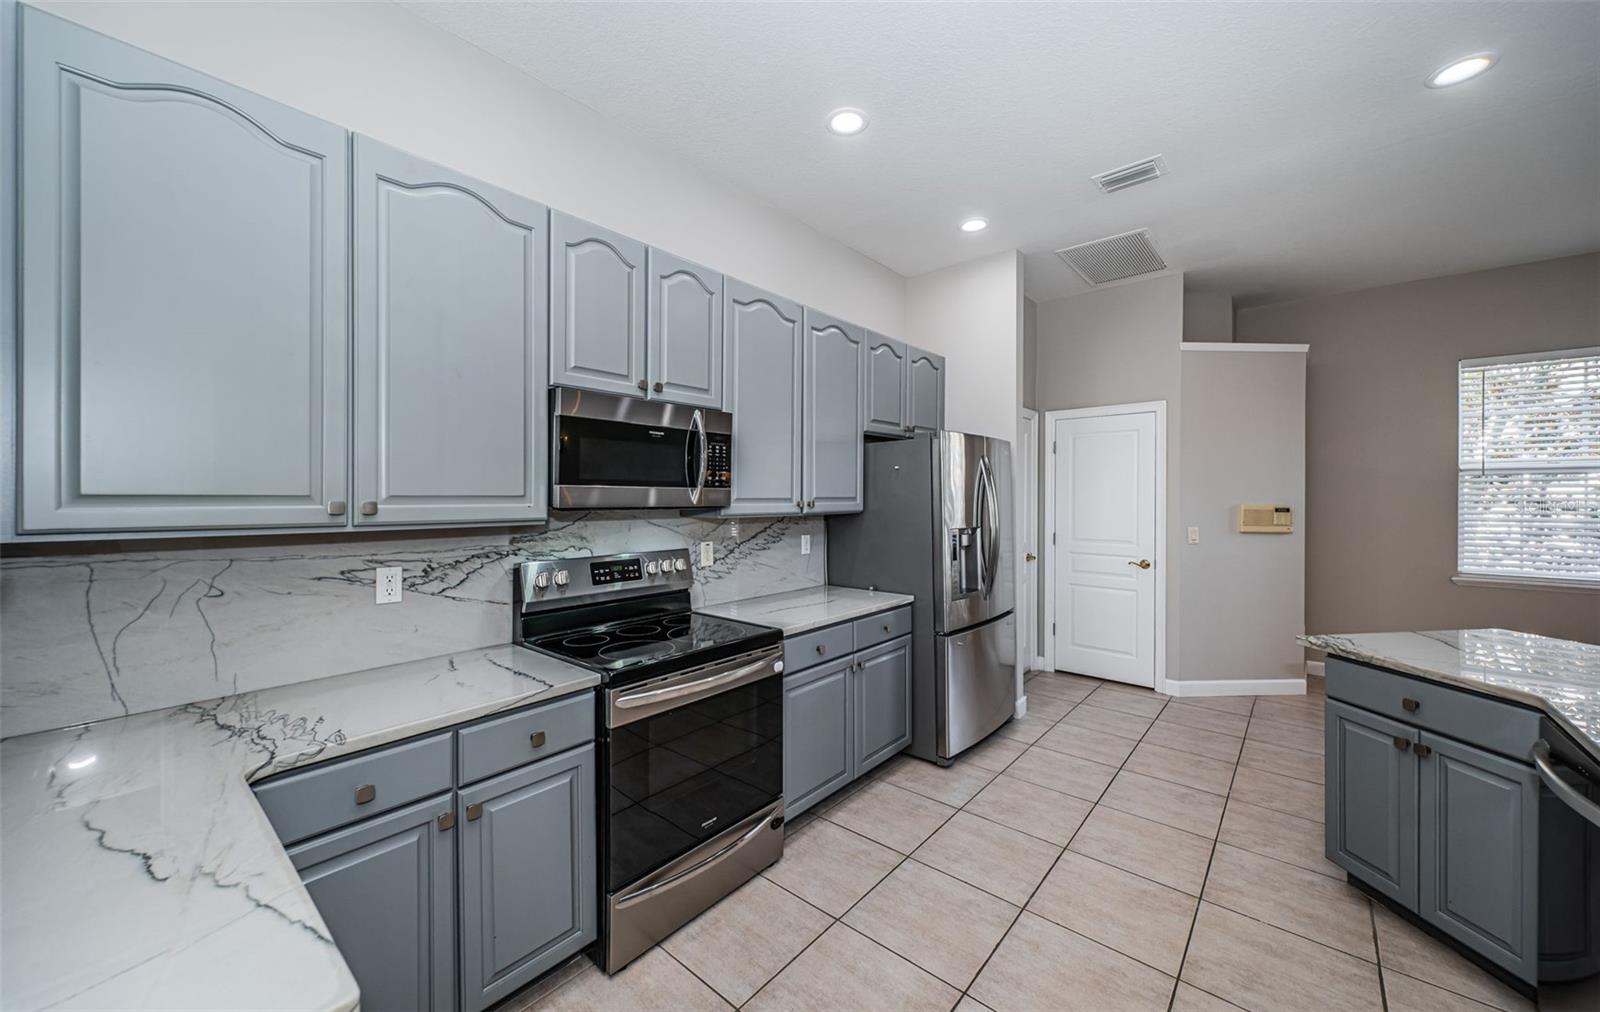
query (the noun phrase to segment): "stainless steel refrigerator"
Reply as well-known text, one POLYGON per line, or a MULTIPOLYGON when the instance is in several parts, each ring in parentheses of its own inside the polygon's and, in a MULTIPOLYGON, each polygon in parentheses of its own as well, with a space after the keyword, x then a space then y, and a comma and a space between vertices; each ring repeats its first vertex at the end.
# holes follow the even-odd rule
POLYGON ((1014 518, 1010 443, 1004 440, 946 431, 900 440, 868 443, 865 448, 865 509, 861 514, 830 517, 827 524, 828 580, 832 584, 915 594, 913 640, 913 755, 944 764, 1010 719, 1015 707, 1014 518))

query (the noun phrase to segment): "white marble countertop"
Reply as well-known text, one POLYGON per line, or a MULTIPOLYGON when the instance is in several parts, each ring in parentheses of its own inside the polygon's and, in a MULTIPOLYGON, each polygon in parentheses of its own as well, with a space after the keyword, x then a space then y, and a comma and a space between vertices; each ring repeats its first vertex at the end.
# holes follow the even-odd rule
POLYGON ((706 606, 696 609, 707 614, 781 629, 786 637, 913 603, 915 598, 910 595, 824 585, 815 587, 706 606))
POLYGON ((329 759, 538 701, 592 688, 599 676, 553 658, 508 645, 463 652, 0 741, 0 956, 5 964, 0 1007, 131 1009, 354 1009, 359 1003, 355 982, 251 790, 251 782, 276 772, 329 759))
POLYGON ((1543 711, 1596 759, 1600 762, 1600 646, 1501 629, 1474 629, 1441 631, 1306 635, 1298 638, 1303 645, 1341 657, 1496 696, 1543 711))

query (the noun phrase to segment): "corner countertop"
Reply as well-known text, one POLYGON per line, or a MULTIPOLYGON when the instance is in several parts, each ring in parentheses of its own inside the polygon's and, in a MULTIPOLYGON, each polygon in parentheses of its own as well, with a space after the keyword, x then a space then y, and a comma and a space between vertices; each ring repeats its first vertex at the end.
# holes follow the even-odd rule
POLYGON ((1544 712, 1600 763, 1600 646, 1502 629, 1473 629, 1418 632, 1307 635, 1298 638, 1303 645, 1345 658, 1506 699, 1544 712))
POLYGON ((260 778, 597 685, 596 673, 509 644, 378 668, 0 741, 0 892, 0 950, 5 966, 0 1005, 6 1008, 251 1008, 351 1010, 360 1003, 356 984, 249 785, 260 778))
POLYGON ((910 595, 824 585, 809 588, 702 607, 696 610, 720 617, 780 628, 786 637, 913 603, 915 598, 910 595))

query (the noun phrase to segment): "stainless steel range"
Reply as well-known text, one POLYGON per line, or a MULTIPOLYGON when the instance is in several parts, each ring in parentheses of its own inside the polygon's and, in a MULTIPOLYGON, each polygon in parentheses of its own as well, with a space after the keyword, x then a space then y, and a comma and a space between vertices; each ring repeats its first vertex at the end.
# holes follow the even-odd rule
POLYGON ((691 570, 686 549, 524 563, 518 567, 514 586, 515 643, 600 672, 603 686, 600 738, 600 944, 595 960, 611 974, 782 856, 783 835, 782 760, 782 634, 778 630, 696 613, 690 607, 691 570))

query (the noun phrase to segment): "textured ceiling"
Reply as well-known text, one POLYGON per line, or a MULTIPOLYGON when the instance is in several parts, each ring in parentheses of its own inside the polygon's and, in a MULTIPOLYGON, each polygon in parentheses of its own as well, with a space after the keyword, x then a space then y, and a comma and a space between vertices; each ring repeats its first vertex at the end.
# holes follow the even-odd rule
POLYGON ((907 276, 1012 247, 1025 252, 1029 296, 1051 299, 1086 287, 1051 251, 1062 246, 1143 226, 1193 288, 1230 292, 1247 305, 1600 249, 1600 3, 1266 3, 490 3, 408 3, 410 9, 662 147, 672 150, 907 276), (1101 195, 1088 176, 1159 152, 1172 175, 1118 194, 1101 195), (1448 59, 1489 48, 1503 54, 1489 74, 1450 90, 1426 90, 1422 78, 1448 59), (861 136, 841 140, 823 131, 824 114, 843 104, 867 109, 872 126, 861 136), (991 219, 987 232, 964 236, 954 226, 971 213, 991 219))

